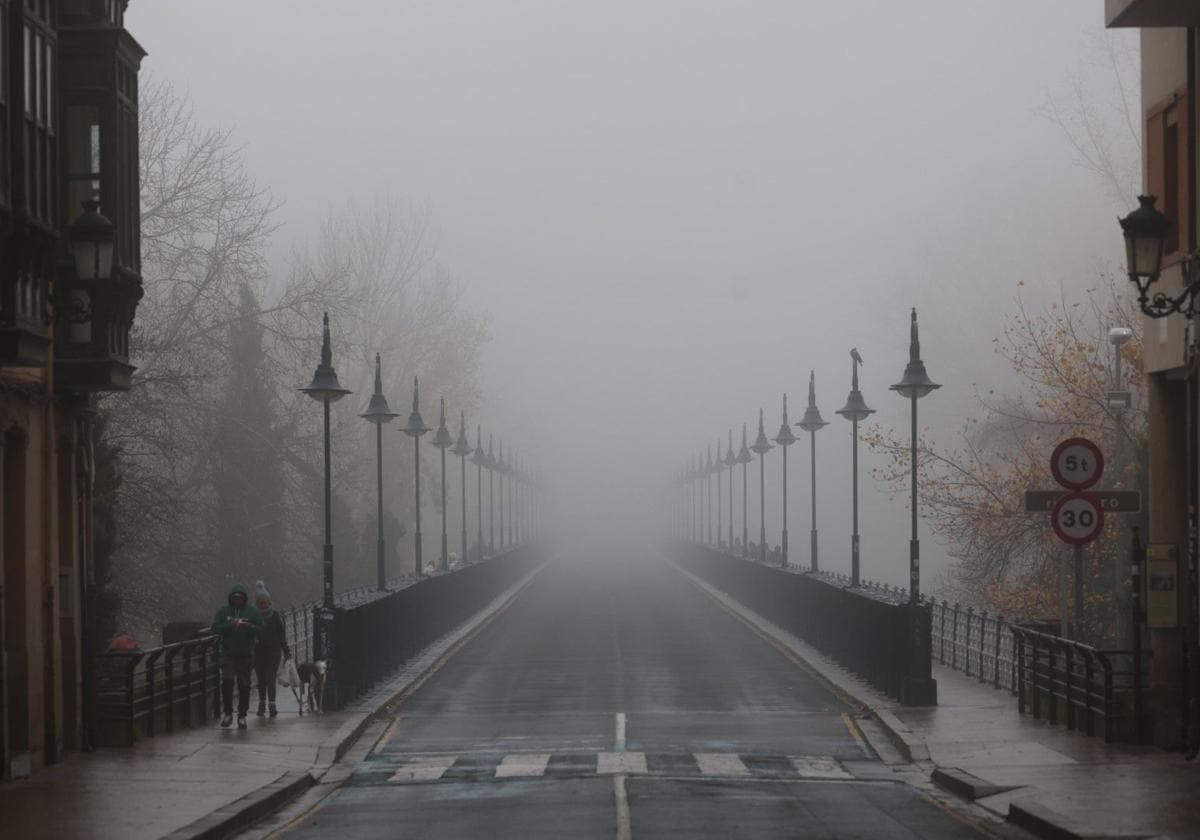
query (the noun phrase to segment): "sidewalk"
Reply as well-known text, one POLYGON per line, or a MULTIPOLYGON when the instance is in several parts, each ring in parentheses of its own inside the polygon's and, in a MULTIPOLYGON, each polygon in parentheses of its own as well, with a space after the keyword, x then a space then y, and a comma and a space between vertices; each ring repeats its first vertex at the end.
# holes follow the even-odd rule
POLYGON ((1016 697, 935 663, 934 676, 938 682, 938 707, 904 708, 805 643, 762 618, 692 574, 676 567, 683 575, 774 642, 795 655, 847 699, 864 708, 860 727, 870 739, 875 724, 893 743, 879 746, 881 753, 892 753, 944 789, 1038 836, 1048 838, 1200 838, 1200 761, 1186 762, 1182 755, 1151 747, 1113 744, 1018 714, 1016 697))
POLYGON ((260 818, 317 783, 366 729, 373 716, 418 685, 423 677, 509 604, 540 570, 535 570, 502 594, 472 618, 425 650, 384 684, 340 712, 299 716, 291 690, 279 688, 279 718, 250 717, 248 730, 221 729, 214 720, 211 726, 143 740, 129 748, 104 748, 91 753, 77 753, 27 779, 0 784, 0 835, 25 840, 109 840, 149 840, 164 837, 180 840, 221 837, 260 818))

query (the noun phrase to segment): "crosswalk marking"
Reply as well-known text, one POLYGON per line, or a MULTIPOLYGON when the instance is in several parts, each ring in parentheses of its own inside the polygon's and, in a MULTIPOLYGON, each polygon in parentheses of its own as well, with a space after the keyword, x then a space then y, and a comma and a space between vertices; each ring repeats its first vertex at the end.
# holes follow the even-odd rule
POLYGON ((835 779, 852 779, 853 777, 832 758, 816 756, 791 757, 791 762, 795 767, 801 778, 835 779))
POLYGON ((551 753, 534 753, 530 754, 508 754, 496 768, 495 777, 500 778, 525 777, 538 777, 544 775, 546 767, 551 757, 551 753))
POLYGON ((447 756, 418 756, 396 770, 389 781, 398 782, 433 781, 438 779, 448 770, 452 767, 457 759, 456 754, 447 756))
POLYGON ((645 753, 637 752, 600 752, 597 757, 597 775, 624 774, 647 774, 647 769, 645 753))
POLYGON ((749 776, 750 772, 739 756, 735 754, 709 753, 695 753, 695 758, 702 774, 708 776, 749 776))
POLYGON ((528 778, 576 778, 590 776, 651 776, 834 781, 855 779, 837 760, 829 755, 789 756, 777 754, 695 753, 658 753, 601 751, 590 753, 472 753, 399 756, 400 766, 390 773, 386 762, 372 762, 360 778, 363 783, 379 783, 385 779, 388 783, 453 782, 474 782, 528 778))

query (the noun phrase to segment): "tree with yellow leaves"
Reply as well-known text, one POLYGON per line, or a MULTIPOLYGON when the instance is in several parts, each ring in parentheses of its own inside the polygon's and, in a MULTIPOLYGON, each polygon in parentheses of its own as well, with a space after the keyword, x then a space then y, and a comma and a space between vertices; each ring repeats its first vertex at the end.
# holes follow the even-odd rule
MULTIPOLYGON (((943 585, 945 595, 1018 621, 1064 615, 1062 572, 1071 575, 1070 549, 1053 535, 1047 513, 1025 513, 1024 491, 1057 488, 1049 470, 1049 457, 1057 442, 1072 436, 1084 436, 1099 444, 1107 459, 1100 488, 1145 490, 1146 416, 1140 315, 1113 278, 1108 277, 1074 301, 1063 292, 1059 302, 1032 312, 1018 293, 1014 312, 1005 318, 992 346, 1015 374, 1012 386, 978 391, 979 415, 968 420, 952 446, 938 446, 923 435, 919 441, 919 478, 923 513, 933 532, 947 547, 952 563, 943 585), (1112 326, 1131 326, 1134 337, 1121 347, 1124 387, 1132 393, 1132 406, 1123 410, 1109 405, 1115 355, 1107 333, 1112 326)), ((1100 538, 1087 546, 1084 578, 1085 608, 1081 628, 1086 639, 1109 642, 1119 639, 1125 628, 1129 531, 1137 516, 1110 515, 1100 538)), ((868 445, 888 458, 874 476, 899 495, 908 486, 910 442, 906 432, 874 427, 867 432, 868 445)))

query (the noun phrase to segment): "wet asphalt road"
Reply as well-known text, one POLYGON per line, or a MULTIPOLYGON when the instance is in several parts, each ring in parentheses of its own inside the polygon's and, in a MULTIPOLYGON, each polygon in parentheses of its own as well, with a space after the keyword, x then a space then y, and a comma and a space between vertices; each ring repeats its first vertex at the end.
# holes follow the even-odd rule
POLYGON ((788 658, 702 594, 653 552, 611 554, 586 550, 555 560, 514 602, 405 701, 387 734, 339 791, 288 833, 287 838, 563 838, 664 837, 976 838, 982 836, 904 784, 878 780, 879 760, 852 730, 848 707, 788 658))

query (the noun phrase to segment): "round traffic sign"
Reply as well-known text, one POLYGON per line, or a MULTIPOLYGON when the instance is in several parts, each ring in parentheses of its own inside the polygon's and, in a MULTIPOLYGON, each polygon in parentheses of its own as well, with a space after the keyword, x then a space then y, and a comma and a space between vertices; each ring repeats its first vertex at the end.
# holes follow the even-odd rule
POLYGON ((1052 526, 1057 536, 1068 544, 1081 545, 1091 542, 1098 537, 1104 527, 1104 515, 1100 501, 1090 494, 1082 493, 1072 493, 1061 498, 1055 505, 1051 514, 1052 526))
POLYGON ((1070 438, 1057 445, 1052 454, 1051 461, 1051 471, 1056 481, 1066 488, 1077 491, 1086 489, 1096 484, 1103 474, 1104 464, 1103 456, 1098 446, 1086 438, 1070 438))

